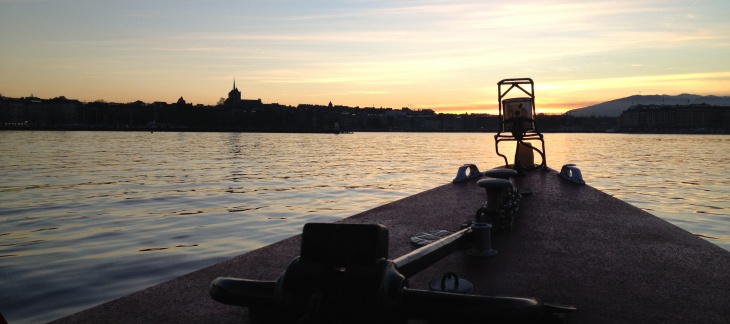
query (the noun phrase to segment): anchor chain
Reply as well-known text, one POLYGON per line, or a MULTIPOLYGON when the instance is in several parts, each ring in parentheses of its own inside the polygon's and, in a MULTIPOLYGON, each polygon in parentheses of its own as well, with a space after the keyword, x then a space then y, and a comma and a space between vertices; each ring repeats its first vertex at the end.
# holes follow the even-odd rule
POLYGON ((508 187, 503 189, 503 196, 504 198, 499 206, 489 206, 489 201, 485 202, 485 204, 476 211, 476 219, 479 221, 491 223, 495 232, 508 232, 513 228, 514 221, 522 195, 513 187, 508 187))

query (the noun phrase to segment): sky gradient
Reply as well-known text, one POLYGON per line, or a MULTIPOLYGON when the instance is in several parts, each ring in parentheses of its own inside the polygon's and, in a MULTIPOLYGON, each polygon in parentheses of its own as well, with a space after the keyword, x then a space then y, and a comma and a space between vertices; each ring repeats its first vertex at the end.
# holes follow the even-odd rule
POLYGON ((496 113, 497 82, 505 78, 528 77, 535 79, 538 112, 559 112, 637 94, 669 94, 730 95, 730 0, 688 1, 636 0, 600 1, 403 1, 151 0, 0 0, 0 95, 12 97, 36 96, 43 98, 62 96, 89 102, 100 99, 113 102, 154 101, 176 102, 181 95, 188 103, 213 105, 231 89, 234 78, 244 98, 288 105, 303 103, 374 107, 430 109, 446 113, 496 113))

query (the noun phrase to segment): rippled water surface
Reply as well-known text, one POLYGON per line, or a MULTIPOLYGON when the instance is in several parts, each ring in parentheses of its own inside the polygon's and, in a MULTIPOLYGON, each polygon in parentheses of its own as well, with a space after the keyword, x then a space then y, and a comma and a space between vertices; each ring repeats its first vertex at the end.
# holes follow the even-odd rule
MULTIPOLYGON (((305 221, 330 222, 452 181, 459 164, 476 163, 483 170, 499 165, 491 134, 424 133, 289 134, 92 132, 0 132, 0 311, 10 323, 41 322, 55 319, 299 233, 305 221)), ((564 163, 577 163, 588 184, 663 218, 730 251, 730 169, 727 165, 730 136, 587 134, 546 134, 548 165, 557 169, 564 163)))

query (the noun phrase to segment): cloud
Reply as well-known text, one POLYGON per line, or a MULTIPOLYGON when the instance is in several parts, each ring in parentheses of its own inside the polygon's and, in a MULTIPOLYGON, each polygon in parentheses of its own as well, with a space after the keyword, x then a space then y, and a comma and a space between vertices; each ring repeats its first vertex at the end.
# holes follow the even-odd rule
MULTIPOLYGON (((15 71, 34 71, 19 77, 41 79, 44 73, 75 80, 79 74, 87 76, 86 80, 104 77, 138 79, 118 82, 138 82, 141 74, 150 88, 191 81, 180 77, 202 80, 230 79, 233 75, 270 93, 288 93, 293 97, 321 93, 351 96, 353 101, 364 98, 379 105, 396 107, 404 103, 436 107, 474 106, 495 92, 494 85, 500 78, 532 76, 549 96, 570 102, 578 102, 575 96, 597 96, 632 93, 642 89, 697 87, 721 91, 715 84, 726 84, 728 80, 699 72, 730 70, 724 58, 730 55, 730 24, 710 2, 692 6, 683 2, 654 0, 644 1, 445 1, 415 1, 280 2, 258 1, 234 4, 230 8, 216 3, 212 9, 196 2, 193 9, 162 10, 166 5, 155 4, 140 10, 117 2, 113 15, 159 15, 161 20, 141 19, 130 25, 120 24, 120 18, 100 29, 62 32, 64 25, 55 20, 58 38, 6 37, 13 42, 0 56, 15 71), (690 75, 698 73, 696 78, 677 80, 658 78, 669 75, 690 75), (32 67, 33 62, 42 62, 42 68, 32 67), (591 86, 583 86, 583 80, 589 81, 591 86), (191 20, 193 11, 200 12, 191 20), (177 76, 166 79, 162 75, 177 76)), ((14 86, 9 78, 0 76, 0 85, 14 86)), ((65 10, 63 18, 73 20, 74 10, 65 10)), ((95 5, 95 10, 108 9, 110 5, 95 5)), ((33 29, 44 30, 43 22, 38 22, 33 29)), ((109 15, 105 10, 98 17, 109 15)))
POLYGON ((629 87, 646 86, 662 86, 692 82, 699 82, 710 83, 714 81, 725 82, 730 81, 730 71, 721 71, 719 72, 693 73, 678 74, 650 75, 627 77, 605 78, 562 81, 553 82, 543 85, 536 85, 536 89, 544 90, 567 89, 593 89, 597 88, 604 89, 621 89, 629 87))

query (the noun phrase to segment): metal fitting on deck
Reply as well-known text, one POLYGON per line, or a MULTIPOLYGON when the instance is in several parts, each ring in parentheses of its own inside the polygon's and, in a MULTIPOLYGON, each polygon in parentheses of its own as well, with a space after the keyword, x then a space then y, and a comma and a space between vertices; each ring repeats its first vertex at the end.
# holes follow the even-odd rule
POLYGON ((491 257, 497 254, 498 252, 491 248, 491 233, 492 225, 488 223, 475 222, 471 226, 472 233, 474 245, 471 249, 467 250, 467 254, 472 256, 481 257, 491 257))

